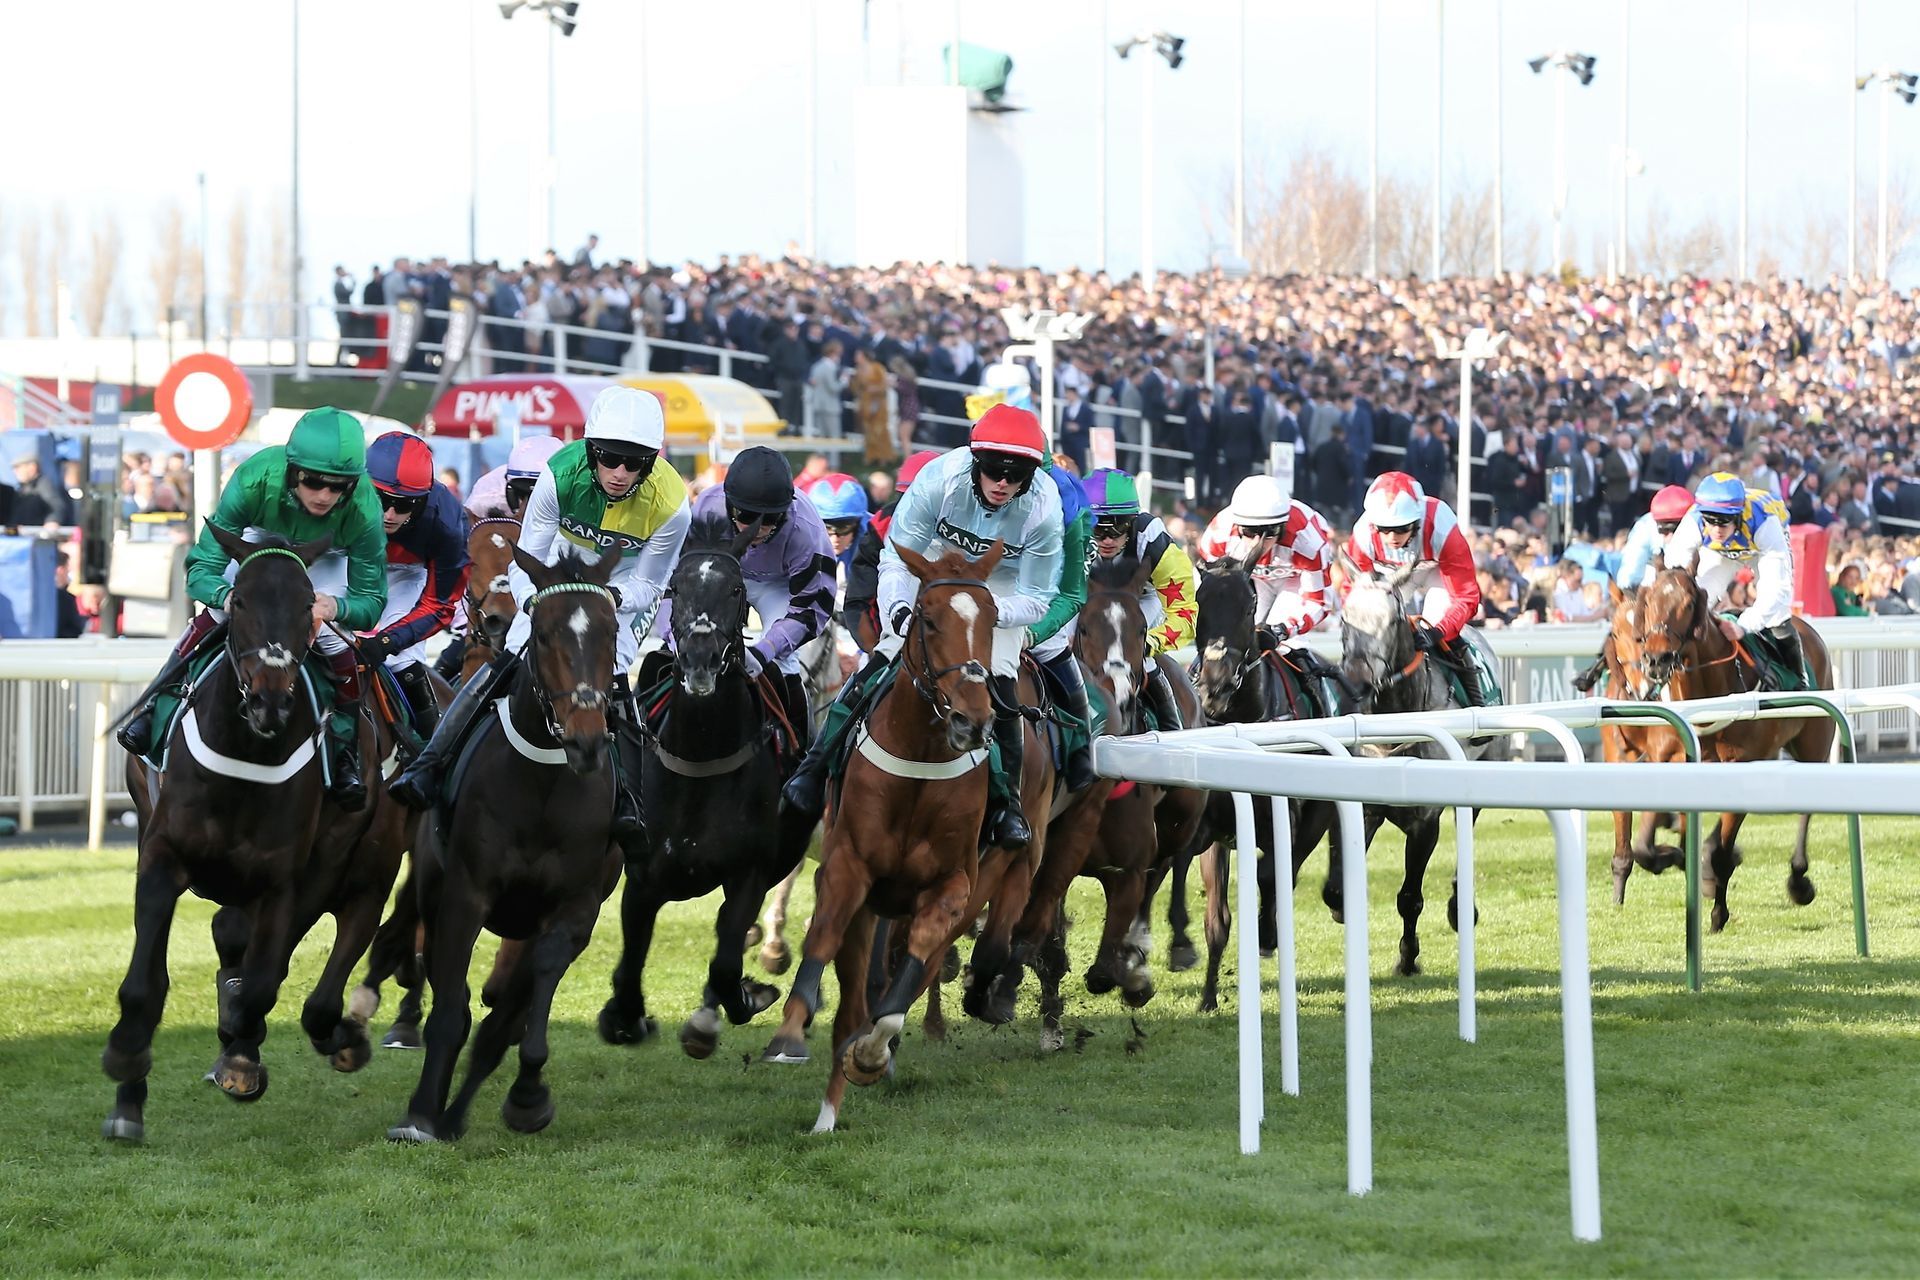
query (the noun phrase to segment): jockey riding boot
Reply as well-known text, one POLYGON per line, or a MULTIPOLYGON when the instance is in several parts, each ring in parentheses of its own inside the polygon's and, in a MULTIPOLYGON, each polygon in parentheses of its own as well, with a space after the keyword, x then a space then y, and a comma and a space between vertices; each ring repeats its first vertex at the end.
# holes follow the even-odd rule
POLYGON ((1070 648, 1042 664, 1055 684, 1064 708, 1075 720, 1081 732, 1073 739, 1064 764, 1065 781, 1068 791, 1076 793, 1085 789, 1097 779, 1091 763, 1092 722, 1090 705, 1078 659, 1070 648))
POLYGON ((415 723, 421 733, 431 736, 439 720, 439 708, 426 667, 416 662, 396 669, 393 674, 406 695, 414 714, 415 723))
POLYGON ((641 795, 641 740, 642 714, 624 672, 615 676, 611 699, 615 712, 617 775, 615 782, 615 799, 610 832, 629 862, 641 860, 648 849, 641 795))
POLYGON ((1170 679, 1165 670, 1156 660, 1149 663, 1143 696, 1160 732, 1179 730, 1186 728, 1170 679))
POLYGON ((361 684, 356 653, 349 647, 345 647, 339 652, 325 655, 335 687, 335 699, 328 725, 332 748, 332 783, 330 795, 339 808, 350 813, 362 811, 368 802, 368 792, 361 773, 358 729, 361 704, 361 684))
POLYGON ((861 670, 844 682, 835 702, 829 706, 819 732, 815 735, 804 756, 782 789, 781 806, 803 815, 817 818, 823 813, 829 771, 847 730, 868 701, 868 684, 876 682, 876 672, 888 665, 888 658, 874 653, 861 670))
POLYGON ((464 662, 466 647, 466 640, 464 636, 454 636, 442 652, 435 664, 435 672, 451 683, 456 683, 464 662))
POLYGON ((1601 651, 1586 670, 1572 680, 1572 686, 1582 694, 1590 693, 1594 686, 1606 676, 1608 669, 1606 648, 1601 651))
POLYGON ((791 747, 797 752, 802 751, 811 738, 811 707, 804 676, 798 672, 780 671, 783 708, 796 737, 791 747))
POLYGON ((438 799, 445 769, 452 761, 476 716, 492 699, 517 661, 516 655, 504 650, 459 689, 453 701, 442 714, 428 744, 390 783, 389 792, 409 809, 422 810, 432 808, 438 799))
POLYGON ((1776 647, 1783 662, 1799 680, 1801 689, 1811 689, 1813 684, 1806 666, 1803 647, 1797 630, 1790 619, 1767 630, 1766 634, 1776 647))
POLYGON ((143 695, 138 710, 116 733, 117 740, 129 754, 142 755, 146 752, 153 725, 152 721, 154 700, 183 675, 202 643, 210 637, 221 624, 210 611, 203 610, 193 617, 174 649, 167 665, 143 695))
POLYGON ((1017 677, 995 675, 994 718, 993 736, 1000 749, 1001 771, 1006 791, 993 831, 993 844, 1010 851, 1024 849, 1032 839, 1032 832, 1023 811, 1021 794, 1024 758, 1024 723, 1020 711, 1017 677))
POLYGON ((1480 707, 1486 705, 1482 690, 1478 666, 1468 640, 1463 635, 1449 642, 1442 642, 1442 652, 1445 659, 1459 675, 1467 707, 1480 707))

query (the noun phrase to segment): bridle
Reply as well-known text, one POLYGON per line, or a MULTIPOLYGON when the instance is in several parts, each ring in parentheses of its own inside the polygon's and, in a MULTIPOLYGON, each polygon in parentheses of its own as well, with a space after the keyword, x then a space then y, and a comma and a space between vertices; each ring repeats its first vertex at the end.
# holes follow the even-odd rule
MULTIPOLYGON (((1656 701, 1676 678, 1736 661, 1741 655, 1741 646, 1735 643, 1726 654, 1719 658, 1697 663, 1684 663, 1680 661, 1698 642, 1703 626, 1704 591, 1696 584, 1688 602, 1687 625, 1677 631, 1681 638, 1677 649, 1670 651, 1675 663, 1665 676, 1654 678, 1647 660, 1644 632, 1638 639, 1640 657, 1630 662, 1620 656, 1616 647, 1615 658, 1624 670, 1638 672, 1647 676, 1645 690, 1634 694, 1639 701, 1656 701)), ((1671 618, 1660 633, 1670 639, 1676 634, 1671 618)))
MULTIPOLYGON (((236 648, 234 628, 228 626, 225 642, 227 656, 233 668, 242 704, 250 703, 254 697, 246 663, 253 660, 264 666, 276 669, 295 667, 303 660, 311 642, 301 645, 298 652, 276 640, 245 650, 236 648)), ((308 575, 308 564, 293 550, 283 547, 266 547, 255 550, 240 561, 235 573, 236 583, 241 570, 255 561, 267 556, 285 556, 299 564, 304 578, 308 575)))
MULTIPOLYGON (((564 726, 556 712, 557 704, 566 703, 573 712, 605 710, 609 703, 608 691, 578 686, 573 691, 556 695, 547 690, 542 682, 538 659, 539 629, 535 624, 530 629, 528 643, 528 665, 531 671, 533 691, 545 717, 548 733, 557 742, 564 738, 564 726)), ((586 582, 561 582, 539 589, 528 600, 525 607, 530 623, 539 604, 552 597, 569 594, 591 594, 600 596, 617 610, 617 603, 613 591, 604 585, 586 582)))
MULTIPOLYGON (((733 669, 745 670, 744 607, 738 625, 734 628, 721 650, 721 658, 716 674, 722 674, 733 669)), ((707 635, 719 628, 711 617, 704 612, 686 620, 688 633, 692 635, 707 635)), ((691 557, 706 557, 725 561, 733 565, 744 587, 744 575, 739 558, 727 551, 715 549, 689 553, 691 557)), ((682 567, 690 563, 689 555, 683 555, 676 567, 674 577, 678 577, 682 567)), ((677 600, 680 594, 670 583, 665 595, 669 598, 677 600)), ((678 631, 682 615, 680 610, 675 609, 674 628, 678 631)), ((674 649, 675 665, 677 669, 680 646, 676 640, 674 649)))
MULTIPOLYGON (((486 636, 482 624, 481 613, 486 597, 500 592, 491 584, 499 578, 487 582, 486 589, 476 594, 476 579, 470 576, 465 591, 464 606, 466 613, 470 643, 475 637, 490 650, 493 646, 486 636)), ((488 525, 509 524, 517 530, 523 528, 520 521, 505 517, 488 517, 475 522, 468 535, 488 525)))
MULTIPOLYGON (((1135 690, 1135 700, 1134 714, 1137 719, 1140 713, 1140 700, 1144 694, 1148 677, 1146 667, 1148 646, 1146 642, 1148 628, 1143 614, 1141 621, 1140 633, 1143 639, 1140 663, 1129 663, 1129 674, 1135 690)), ((1111 587, 1099 587, 1092 590, 1087 604, 1082 611, 1083 618, 1101 616, 1093 607, 1094 601, 1105 598, 1126 602, 1135 600, 1131 593, 1123 589, 1111 587)))
POLYGON ((981 580, 965 578, 942 578, 927 581, 913 606, 910 630, 919 643, 919 663, 908 662, 906 666, 913 688, 931 708, 937 722, 949 719, 955 710, 951 697, 940 687, 940 680, 958 671, 968 681, 987 683, 988 673, 986 666, 974 658, 942 668, 934 668, 927 638, 924 592, 941 587, 977 591, 992 597, 991 588, 981 580))

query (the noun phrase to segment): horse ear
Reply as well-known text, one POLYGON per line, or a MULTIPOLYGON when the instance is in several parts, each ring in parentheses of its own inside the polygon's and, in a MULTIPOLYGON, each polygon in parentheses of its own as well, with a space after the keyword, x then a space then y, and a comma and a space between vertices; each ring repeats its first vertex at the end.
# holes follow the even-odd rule
POLYGON ((1621 588, 1617 579, 1609 579, 1609 590, 1611 601, 1615 607, 1620 606, 1626 599, 1625 593, 1621 588))
POLYGON ((1233 570, 1251 577, 1254 569, 1258 563, 1262 551, 1256 546, 1238 558, 1231 561, 1230 566, 1233 570))
POLYGON ((925 581, 932 575, 932 566, 930 561, 919 553, 895 541, 890 544, 901 560, 918 579, 925 581))
POLYGON ((615 548, 607 551, 595 561, 587 566, 583 580, 601 586, 607 585, 622 559, 620 551, 615 548))
POLYGON ((532 581, 536 589, 543 589, 557 579, 555 571, 525 550, 516 545, 513 549, 513 561, 532 581))
POLYGON ((209 520, 205 526, 222 550, 232 559, 237 561, 245 559, 256 547, 241 534, 229 531, 209 520))
POLYGON ((983 556, 972 564, 972 575, 983 581, 989 576, 999 564, 1005 552, 1005 540, 996 539, 983 556))
POLYGON ((746 530, 738 532, 729 545, 729 552, 735 559, 739 559, 752 545, 753 540, 762 529, 762 521, 757 520, 749 524, 746 530))
POLYGON ((1419 566, 1417 561, 1409 561, 1389 574, 1385 580, 1387 585, 1396 591, 1403 587, 1411 580, 1419 566))
POLYGON ((333 536, 329 533, 309 542, 290 548, 309 568, 322 556, 326 554, 333 546, 333 536))
POLYGON ((1707 595, 1704 589, 1695 582, 1695 602, 1694 617, 1696 634, 1704 634, 1714 626, 1707 595))
POLYGON ((1342 571, 1346 579, 1351 582, 1365 576, 1348 554, 1343 546, 1335 552, 1335 561, 1342 571))

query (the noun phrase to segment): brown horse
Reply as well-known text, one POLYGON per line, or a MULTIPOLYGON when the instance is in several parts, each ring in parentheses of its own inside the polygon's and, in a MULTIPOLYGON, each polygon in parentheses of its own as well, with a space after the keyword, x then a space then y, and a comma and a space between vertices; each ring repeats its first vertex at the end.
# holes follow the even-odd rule
MULTIPOLYGON (((1635 698, 1648 701, 1666 694, 1679 701, 1757 691, 1763 686, 1752 656, 1722 632, 1705 591, 1687 569, 1667 568, 1641 590, 1637 604, 1640 619, 1638 668, 1619 653, 1635 698)), ((1775 759, 1783 749, 1800 762, 1823 762, 1829 757, 1836 730, 1830 718, 1818 717, 1734 722, 1702 740, 1703 759, 1727 762, 1775 759)), ((1719 932, 1729 919, 1727 903, 1728 881, 1741 859, 1735 841, 1746 814, 1725 813, 1701 841, 1701 888, 1713 896, 1709 928, 1719 932)), ((1831 659, 1822 640, 1809 624, 1797 617, 1791 620, 1800 640, 1812 689, 1833 687, 1831 659)), ((1811 814, 1801 814, 1787 884, 1790 900, 1802 906, 1814 900, 1815 886, 1807 876, 1807 840, 1811 814)))
MULTIPOLYGON (((1646 679, 1641 651, 1641 608, 1638 590, 1625 592, 1616 584, 1610 585, 1614 607, 1609 639, 1603 651, 1607 673, 1604 693, 1611 698, 1645 700, 1655 693, 1646 679)), ((1637 828, 1631 811, 1613 812, 1615 844, 1612 866, 1615 906, 1624 903, 1627 880, 1635 863, 1654 875, 1684 863, 1684 854, 1678 843, 1655 843, 1660 825, 1675 826, 1675 814, 1643 813, 1637 828)), ((1602 756, 1605 763, 1633 762, 1666 763, 1685 760, 1683 744, 1672 729, 1664 725, 1609 722, 1600 729, 1602 756)), ((1678 815, 1679 830, 1684 833, 1685 815, 1678 815)))
POLYGON ((468 550, 471 566, 463 607, 466 619, 466 632, 458 683, 463 683, 495 658, 518 611, 508 585, 508 572, 521 530, 521 521, 506 517, 491 517, 477 521, 468 534, 468 550))
MULTIPOLYGON (((897 553, 921 584, 894 679, 863 725, 825 831, 813 913, 781 1026, 762 1055, 765 1061, 796 1063, 810 1058, 802 1035, 819 1002, 824 966, 832 960, 841 993, 833 1030, 833 1062, 815 1132, 833 1130, 848 1080, 864 1085, 877 1080, 892 1067, 893 1042, 913 1004, 935 978, 947 948, 990 900, 989 925, 975 948, 969 1002, 1011 1003, 1011 992, 994 986, 1012 966, 1009 932, 1024 906, 1033 871, 1044 854, 1046 824, 1037 822, 1030 847, 1016 854, 979 845, 988 799, 987 742, 995 714, 988 689, 992 636, 997 616, 986 581, 1005 550, 998 541, 976 562, 953 550, 932 561, 902 547, 897 553), (908 921, 906 948, 870 1015, 866 984, 878 918, 908 921)), ((1021 793, 1028 813, 1043 813, 1052 791, 1052 763, 1029 729, 1021 793)))
MULTIPOLYGON (((102 1066, 119 1087, 104 1132, 110 1139, 142 1141, 151 1042, 168 994, 167 944, 177 898, 186 889, 220 904, 212 925, 220 966, 216 984, 222 1052, 208 1077, 239 1102, 259 1099, 269 1084, 259 1049, 294 947, 323 913, 334 913, 339 927, 322 977, 302 1010, 301 1021, 315 1048, 343 1071, 356 1070, 369 1059, 364 1022, 343 1014, 345 975, 365 950, 392 884, 401 848, 393 805, 381 788, 360 815, 344 815, 325 802, 321 778, 326 728, 299 675, 311 641, 313 590, 305 569, 328 547, 325 539, 295 547, 276 537, 253 543, 210 524, 213 537, 238 564, 229 598, 225 654, 201 676, 171 734, 167 772, 155 777, 138 758, 129 757, 126 779, 139 816, 139 856, 135 895, 135 947, 102 1066)), ((378 777, 374 727, 363 718, 359 729, 364 776, 378 777)))
POLYGON ((605 585, 620 557, 612 552, 591 566, 570 557, 551 567, 516 549, 515 560, 537 588, 531 599, 532 629, 522 661, 497 709, 498 720, 473 739, 442 829, 437 819, 424 822, 414 859, 422 916, 426 924, 433 1007, 426 1024, 422 1076, 403 1120, 387 1132, 392 1141, 430 1142, 458 1138, 474 1095, 517 1039, 521 1070, 502 1107, 503 1119, 516 1132, 537 1133, 556 1113, 544 1079, 551 1000, 565 971, 588 943, 602 905, 618 880, 623 857, 610 832, 617 783, 609 752, 616 620, 614 594, 605 585), (526 944, 474 1039, 466 1077, 451 1104, 447 1101, 459 1053, 471 1024, 467 975, 481 928, 526 944))

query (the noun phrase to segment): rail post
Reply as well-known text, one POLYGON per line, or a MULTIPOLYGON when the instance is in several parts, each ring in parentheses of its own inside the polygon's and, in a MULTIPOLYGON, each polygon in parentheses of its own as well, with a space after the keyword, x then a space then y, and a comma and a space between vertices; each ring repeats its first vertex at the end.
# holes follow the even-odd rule
MULTIPOLYGON (((1863 845, 1859 815, 1851 812, 1847 816, 1850 852, 1854 929, 1858 956, 1869 956, 1867 913, 1865 894, 1863 845)), ((1855 741, 1850 721, 1838 705, 1831 699, 1815 692, 1764 696, 1759 701, 1759 707, 1813 707, 1825 711, 1834 721, 1844 763, 1858 763, 1855 741)))

